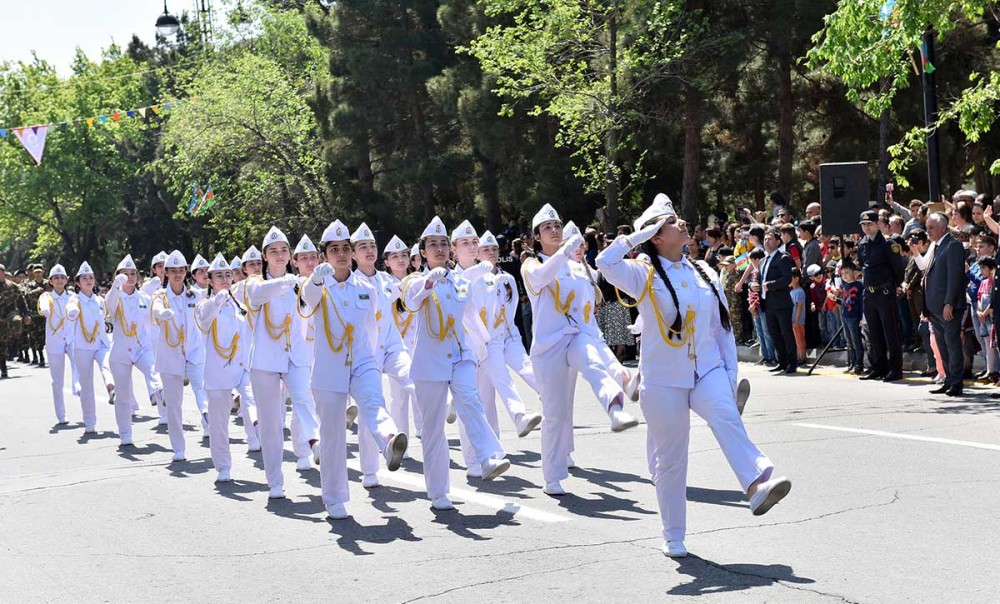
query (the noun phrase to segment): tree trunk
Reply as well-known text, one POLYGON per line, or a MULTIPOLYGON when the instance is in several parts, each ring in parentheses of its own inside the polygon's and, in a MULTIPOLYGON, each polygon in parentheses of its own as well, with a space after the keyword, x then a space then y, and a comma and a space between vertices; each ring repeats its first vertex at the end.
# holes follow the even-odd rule
POLYGON ((876 199, 884 199, 886 185, 890 180, 889 166, 890 156, 888 149, 890 138, 891 125, 890 120, 890 112, 888 108, 881 113, 879 120, 879 136, 878 167, 876 199))
POLYGON ((701 91, 693 87, 688 87, 686 92, 684 116, 684 129, 685 135, 683 169, 683 183, 681 201, 681 214, 686 221, 695 222, 697 218, 699 200, 698 195, 698 179, 700 174, 701 132, 702 109, 703 97, 701 91))
POLYGON ((496 163, 489 159, 475 148, 473 153, 482 170, 481 187, 485 205, 485 214, 486 228, 495 233, 502 227, 501 220, 501 212, 499 194, 499 177, 496 163))
MULTIPOLYGON (((606 172, 605 177, 605 209, 602 226, 606 232, 613 231, 617 227, 619 204, 619 156, 620 134, 617 128, 612 125, 609 130, 605 145, 606 172)), ((610 125, 616 122, 616 105, 618 92, 617 79, 617 39, 618 31, 616 5, 611 10, 608 22, 609 48, 609 72, 610 86, 609 113, 608 117, 610 125)))
POLYGON ((794 100, 792 94, 792 58, 790 52, 783 51, 778 55, 779 83, 779 92, 778 97, 779 107, 778 150, 778 177, 777 190, 783 195, 787 202, 791 203, 793 153, 794 149, 794 100))

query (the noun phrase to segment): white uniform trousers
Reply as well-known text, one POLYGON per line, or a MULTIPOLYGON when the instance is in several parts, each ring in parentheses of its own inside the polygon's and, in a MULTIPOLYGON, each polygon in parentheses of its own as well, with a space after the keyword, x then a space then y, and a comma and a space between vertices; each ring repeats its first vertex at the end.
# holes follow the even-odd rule
MULTIPOLYGON (((100 364, 99 349, 84 350, 75 348, 73 353, 79 376, 81 387, 80 399, 85 426, 92 427, 96 426, 96 398, 94 390, 94 363, 100 364)), ((110 368, 106 366, 107 355, 104 355, 104 364, 100 368, 105 383, 115 384, 110 374, 110 368)))
POLYGON ((614 399, 625 400, 621 384, 611 377, 599 350, 590 337, 580 334, 570 334, 540 354, 531 355, 531 362, 536 374, 546 376, 538 384, 544 419, 541 426, 541 453, 544 482, 556 482, 568 478, 567 457, 573 450, 573 402, 575 387, 575 376, 577 371, 588 382, 602 406, 607 410, 614 399))
POLYGON ((475 364, 471 361, 461 361, 453 365, 451 381, 414 381, 417 396, 421 402, 423 414, 422 440, 425 483, 428 496, 431 500, 448 495, 449 489, 449 452, 445 429, 445 422, 447 414, 447 395, 450 389, 457 414, 464 424, 477 461, 481 463, 492 457, 501 459, 505 454, 504 449, 486 420, 484 409, 478 393, 475 364))
POLYGON ((232 466, 229 437, 229 425, 232 402, 231 389, 208 389, 206 393, 208 400, 209 434, 210 453, 213 465, 216 471, 230 470, 232 466))
MULTIPOLYGON (((379 468, 381 455, 385 445, 379 446, 377 442, 371 435, 371 431, 367 429, 367 423, 370 418, 366 418, 361 403, 353 394, 354 387, 353 383, 356 378, 352 378, 352 396, 359 405, 358 430, 359 457, 360 467, 363 474, 376 474, 379 468)), ((411 400, 416 398, 413 382, 409 376, 409 369, 411 361, 408 351, 400 350, 384 355, 382 372, 390 378, 390 384, 397 383, 411 396, 411 400)), ((383 397, 383 409, 387 410, 397 430, 408 434, 409 419, 406 407, 393 413, 392 402, 386 405, 383 397)), ((380 372, 379 377, 379 395, 382 393, 380 372)), ((419 418, 416 412, 414 418, 419 418)))
MULTIPOLYGON (((487 356, 478 364, 477 377, 477 385, 481 401, 483 405, 487 421, 498 439, 501 435, 496 401, 498 396, 512 421, 516 423, 517 419, 525 413, 525 405, 515 388, 505 360, 503 342, 495 341, 487 344, 487 356)), ((466 467, 479 462, 471 445, 463 422, 459 421, 459 432, 462 451, 466 467)))
POLYGON ((697 380, 693 389, 651 385, 645 379, 640 387, 640 404, 648 425, 647 450, 663 526, 663 540, 668 541, 683 541, 686 529, 686 482, 691 409, 706 421, 744 491, 765 472, 769 473, 774 468, 769 459, 751 442, 737 410, 732 385, 724 367, 718 367, 697 380))
POLYGON ((390 399, 386 402, 390 414, 400 430, 410 435, 421 436, 422 414, 415 392, 411 379, 410 385, 404 385, 396 380, 389 378, 389 385, 390 399), (410 422, 410 413, 412 409, 413 423, 410 422), (412 425, 414 430, 409 429, 412 425))
POLYGON ((184 455, 186 450, 183 429, 183 400, 184 378, 187 377, 193 390, 204 390, 203 385, 204 365, 185 361, 185 375, 181 375, 162 373, 161 377, 163 385, 163 390, 168 422, 168 433, 173 453, 184 455))
POLYGON ((318 439, 319 426, 314 414, 315 409, 309 384, 310 380, 310 368, 290 365, 288 372, 282 373, 253 369, 249 372, 258 415, 258 429, 266 478, 270 488, 283 487, 283 476, 281 465, 283 457, 285 401, 281 394, 281 385, 285 384, 293 404, 293 422, 295 417, 295 408, 299 407, 299 428, 306 441, 318 439))
POLYGON ((259 440, 257 423, 258 419, 256 402, 252 392, 249 372, 245 372, 241 381, 236 390, 240 397, 240 406, 239 413, 244 425, 247 445, 254 447, 259 446, 259 440))
MULTIPOLYGON (((123 440, 132 440, 132 410, 134 401, 132 377, 132 363, 113 363, 110 368, 115 380, 117 392, 114 405, 115 415, 119 437, 123 440)), ((150 350, 139 356, 134 364, 148 380, 153 373, 154 352, 150 350)), ((156 378, 158 388, 161 388, 158 374, 156 378)), ((165 407, 162 403, 159 407, 165 407)))
POLYGON ((507 365, 517 373, 528 386, 537 393, 538 387, 532 364, 520 338, 505 338, 503 354, 507 365))
MULTIPOLYGON (((156 405, 158 417, 162 418, 166 417, 166 407, 163 398, 163 391, 162 381, 159 373, 155 370, 153 366, 150 366, 149 371, 144 370, 137 361, 136 365, 143 373, 150 402, 154 402, 155 397, 159 399, 159 404, 156 405)), ((134 400, 134 389, 132 397, 134 400)))
POLYGON ((78 381, 73 352, 73 347, 71 341, 58 346, 46 344, 45 351, 48 357, 54 408, 57 420, 61 422, 66 420, 64 385, 66 363, 67 357, 71 364, 72 379, 75 385, 78 381))
MULTIPOLYGON (((343 427, 347 394, 313 390, 319 407, 320 393, 324 401, 320 425, 321 483, 323 504, 342 503, 348 501, 346 461, 346 432, 343 427), (329 445, 326 441, 328 435, 336 439, 339 444, 329 445), (324 455, 329 457, 332 468, 327 468, 327 459, 324 455), (327 488, 328 469, 330 489, 327 488)), ((367 441, 366 447, 377 452, 373 465, 371 458, 366 469, 362 456, 362 470, 366 475, 378 472, 378 457, 388 445, 390 438, 399 431, 386 409, 382 391, 381 372, 373 368, 350 378, 350 396, 357 402, 359 410, 358 419, 359 447, 367 441)))

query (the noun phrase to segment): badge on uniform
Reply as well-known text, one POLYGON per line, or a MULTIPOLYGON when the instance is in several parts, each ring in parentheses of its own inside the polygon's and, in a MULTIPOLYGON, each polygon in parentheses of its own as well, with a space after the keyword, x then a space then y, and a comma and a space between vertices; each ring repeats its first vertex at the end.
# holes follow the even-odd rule
POLYGON ((188 303, 187 306, 189 308, 195 308, 196 304, 197 303, 188 303))
POLYGON ((369 294, 359 294, 359 299, 362 300, 370 300, 370 298, 369 294))
POLYGON ((143 303, 140 303, 139 306, 140 309, 146 309, 147 307, 147 305, 143 303))

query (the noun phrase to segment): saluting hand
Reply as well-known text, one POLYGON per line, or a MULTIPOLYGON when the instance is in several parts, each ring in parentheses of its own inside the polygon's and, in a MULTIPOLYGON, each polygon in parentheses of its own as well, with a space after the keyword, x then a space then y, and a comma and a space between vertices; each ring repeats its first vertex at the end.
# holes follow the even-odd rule
POLYGON ((662 218, 655 223, 646 226, 627 238, 632 247, 639 245, 647 241, 659 233, 666 221, 666 218, 662 218))
POLYGON ((113 285, 113 287, 117 289, 123 289, 124 285, 128 281, 128 277, 124 274, 120 274, 116 276, 113 285))

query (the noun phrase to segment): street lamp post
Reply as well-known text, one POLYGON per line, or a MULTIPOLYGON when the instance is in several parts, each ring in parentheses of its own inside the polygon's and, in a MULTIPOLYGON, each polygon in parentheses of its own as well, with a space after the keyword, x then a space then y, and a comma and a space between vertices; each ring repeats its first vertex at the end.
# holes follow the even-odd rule
POLYGON ((164 13, 158 17, 155 26, 158 33, 165 37, 170 37, 177 33, 180 27, 178 19, 169 13, 167 7, 166 0, 164 0, 164 13))

